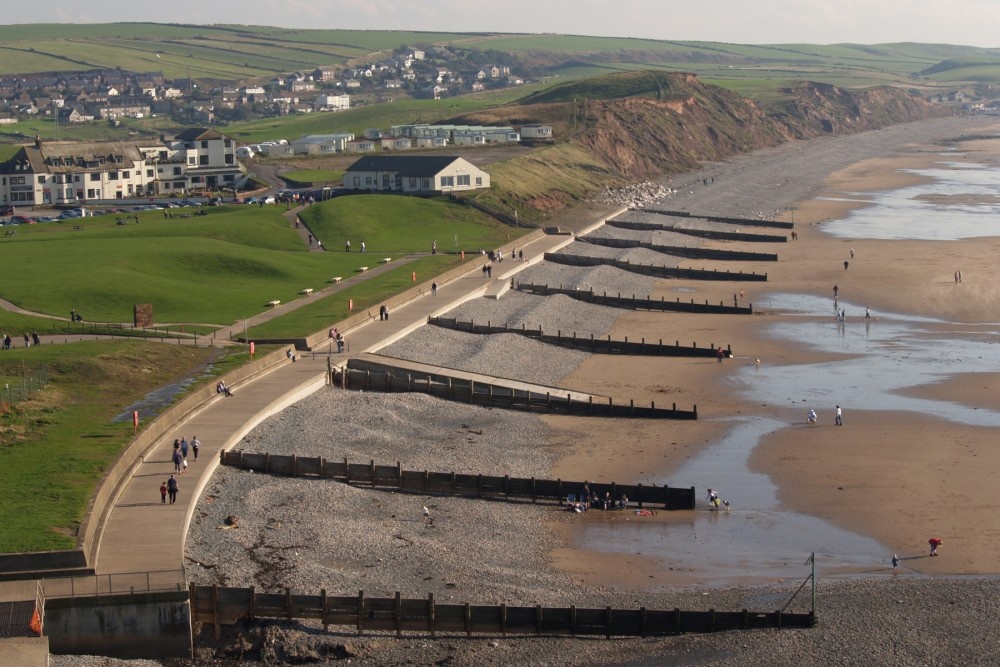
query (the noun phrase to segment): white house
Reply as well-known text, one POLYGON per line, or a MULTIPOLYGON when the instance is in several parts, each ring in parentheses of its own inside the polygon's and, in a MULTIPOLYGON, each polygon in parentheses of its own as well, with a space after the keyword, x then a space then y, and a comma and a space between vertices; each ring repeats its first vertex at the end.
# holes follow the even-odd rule
POLYGON ((331 95, 323 94, 316 97, 314 105, 317 109, 336 110, 350 109, 350 95, 346 94, 341 94, 331 95))
POLYGON ((391 156, 373 155, 361 158, 346 169, 343 184, 344 189, 425 194, 468 191, 490 187, 490 175, 459 156, 391 156))
POLYGON ((317 135, 308 135, 292 141, 291 144, 295 154, 305 154, 312 155, 337 153, 344 152, 347 142, 355 139, 354 133, 333 133, 335 134, 317 135))
POLYGON ((541 124, 529 124, 521 126, 520 134, 523 139, 538 140, 553 140, 553 131, 552 126, 541 124))

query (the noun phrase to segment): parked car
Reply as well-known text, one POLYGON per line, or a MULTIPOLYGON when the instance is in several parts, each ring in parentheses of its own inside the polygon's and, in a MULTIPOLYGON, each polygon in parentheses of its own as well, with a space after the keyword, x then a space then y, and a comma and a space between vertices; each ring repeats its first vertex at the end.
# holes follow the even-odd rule
POLYGON ((218 206, 222 204, 224 200, 220 197, 213 197, 209 199, 208 204, 211 206, 218 206))
POLYGON ((13 215, 16 209, 14 205, 7 204, 0 206, 0 215, 4 216, 13 215))
POLYGON ((244 205, 245 204, 257 204, 257 198, 255 197, 248 197, 243 200, 244 205))
POLYGON ((260 201, 264 204, 275 204, 276 200, 274 196, 268 196, 263 197, 260 201))
POLYGON ((16 215, 11 218, 11 221, 17 224, 34 224, 37 222, 32 218, 24 216, 16 215))

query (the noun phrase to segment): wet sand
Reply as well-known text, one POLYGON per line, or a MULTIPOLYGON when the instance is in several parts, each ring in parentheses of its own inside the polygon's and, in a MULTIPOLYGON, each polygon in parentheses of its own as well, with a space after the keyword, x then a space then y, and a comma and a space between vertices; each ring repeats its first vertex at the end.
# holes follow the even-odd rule
MULTIPOLYGON (((836 399, 845 409, 845 426, 833 426, 833 405, 814 405, 821 415, 820 424, 809 428, 803 421, 807 407, 758 404, 734 389, 735 374, 752 366, 756 358, 771 366, 819 364, 853 355, 813 351, 808 341, 773 340, 767 332, 790 316, 769 310, 766 294, 798 293, 829 299, 832 322, 833 284, 850 304, 871 306, 873 313, 888 312, 939 319, 947 323, 1000 323, 1000 283, 995 259, 1000 255, 1000 237, 941 241, 839 239, 824 232, 824 225, 869 202, 869 193, 913 185, 926 177, 902 171, 961 161, 996 165, 1000 157, 1000 140, 977 140, 961 146, 962 153, 942 154, 942 147, 914 132, 915 140, 888 156, 866 156, 860 148, 856 164, 828 175, 814 198, 799 202, 782 217, 795 220, 799 240, 780 247, 780 262, 731 267, 769 273, 768 283, 745 284, 663 281, 657 290, 665 296, 732 303, 733 293, 743 287, 747 303, 756 301, 754 317, 630 313, 617 321, 612 336, 733 345, 736 357, 719 365, 713 360, 592 358, 564 382, 567 386, 687 408, 696 403, 701 419, 695 423, 587 422, 588 432, 568 434, 575 450, 556 464, 554 475, 571 479, 667 480, 682 485, 711 486, 712 479, 671 479, 674 473, 729 431, 731 416, 752 415, 775 420, 781 425, 763 436, 749 457, 749 472, 764 473, 777 485, 779 510, 823 518, 834 526, 877 541, 886 551, 844 564, 843 559, 829 565, 830 572, 888 572, 891 553, 899 552, 908 571, 933 574, 997 574, 996 552, 1000 549, 1000 524, 991 491, 1000 473, 999 427, 965 425, 914 412, 871 410, 845 395, 836 399), (927 558, 927 539, 934 534, 945 539, 940 558, 927 558), (964 277, 960 286, 952 278, 958 269, 964 277)), ((566 529, 579 547, 553 553, 553 563, 579 578, 604 585, 643 587, 654 576, 657 584, 691 584, 691 578, 673 574, 706 568, 673 556, 633 553, 623 557, 630 567, 607 570, 607 550, 579 548, 580 541, 595 533, 591 523, 612 520, 593 512, 578 529, 566 529)), ((906 389, 904 393, 981 409, 996 409, 997 373, 966 373, 906 389)), ((740 580, 739 567, 722 574, 729 584, 740 580)), ((711 583, 713 575, 705 570, 699 583, 711 583)), ((549 417, 546 421, 560 428, 561 418, 549 417)), ((756 580, 751 566, 745 573, 747 580, 756 580)), ((745 520, 735 511, 728 521, 745 520)))

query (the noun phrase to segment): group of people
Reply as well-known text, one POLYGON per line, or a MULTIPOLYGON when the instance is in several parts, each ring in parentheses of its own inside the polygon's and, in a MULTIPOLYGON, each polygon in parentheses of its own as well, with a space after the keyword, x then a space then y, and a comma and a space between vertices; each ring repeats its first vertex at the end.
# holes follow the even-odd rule
POLYGON ((216 389, 217 393, 222 394, 227 397, 233 396, 233 393, 228 387, 222 379, 217 384, 216 389))
POLYGON ((610 490, 605 491, 603 495, 598 492, 592 492, 589 486, 589 482, 585 482, 580 492, 576 497, 571 497, 567 500, 566 509, 568 511, 579 513, 593 509, 612 510, 614 509, 623 510, 627 509, 629 501, 627 495, 623 492, 618 499, 614 499, 611 495, 610 490))
MULTIPOLYGON (((837 405, 835 407, 835 425, 839 426, 843 424, 843 412, 841 406, 837 405)), ((814 409, 810 409, 807 414, 807 423, 812 424, 816 424, 818 417, 814 409)))
MULTIPOLYGON (((33 345, 40 345, 41 341, 38 332, 34 331, 29 335, 26 331, 23 335, 23 339, 25 348, 29 348, 33 345)), ((7 350, 12 349, 13 344, 11 336, 8 334, 2 334, 2 349, 7 350)))
POLYGON ((385 321, 389 319, 389 309, 387 305, 384 304, 380 306, 379 312, 380 320, 385 321))
POLYGON ((706 498, 712 510, 718 510, 723 507, 728 511, 730 510, 730 504, 728 500, 722 500, 718 493, 711 488, 709 488, 707 492, 707 498, 706 498))
POLYGON ((174 465, 174 474, 170 475, 169 479, 162 483, 160 487, 161 503, 166 504, 169 496, 169 504, 175 504, 179 487, 175 474, 185 474, 188 468, 188 456, 189 450, 197 462, 201 444, 197 436, 193 436, 190 443, 184 437, 174 440, 173 451, 171 459, 174 465))
POLYGON ((344 352, 345 342, 342 334, 336 326, 329 331, 329 336, 333 342, 337 347, 338 354, 344 352))
MULTIPOLYGON (((351 249, 351 243, 348 239, 345 244, 345 251, 350 253, 351 249)), ((364 254, 367 250, 365 241, 362 241, 360 251, 364 254)))

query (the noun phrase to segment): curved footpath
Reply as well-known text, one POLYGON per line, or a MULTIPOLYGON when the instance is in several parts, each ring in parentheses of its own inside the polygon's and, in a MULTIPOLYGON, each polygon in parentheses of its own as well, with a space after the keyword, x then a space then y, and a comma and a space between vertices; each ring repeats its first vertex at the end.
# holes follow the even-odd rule
POLYGON ((439 285, 436 296, 427 294, 393 310, 388 321, 373 320, 344 332, 350 347, 343 355, 331 351, 328 342, 300 355, 298 361, 279 363, 273 370, 233 387, 234 395, 230 398, 214 397, 158 441, 146 453, 117 497, 104 525, 99 530, 99 544, 95 566, 99 576, 127 573, 181 571, 187 529, 198 500, 219 461, 219 452, 235 445, 261 421, 326 385, 328 364, 343 365, 351 356, 376 350, 426 324, 428 317, 443 314, 464 301, 484 295, 489 287, 495 290, 523 268, 543 259, 545 252, 552 252, 573 241, 572 234, 542 235, 522 245, 527 261, 496 264, 493 280, 483 280, 479 263, 455 280, 439 285), (197 462, 190 454, 188 473, 177 476, 180 490, 176 504, 161 504, 159 486, 173 474, 172 441, 183 436, 190 440, 196 435, 202 444, 197 462))

